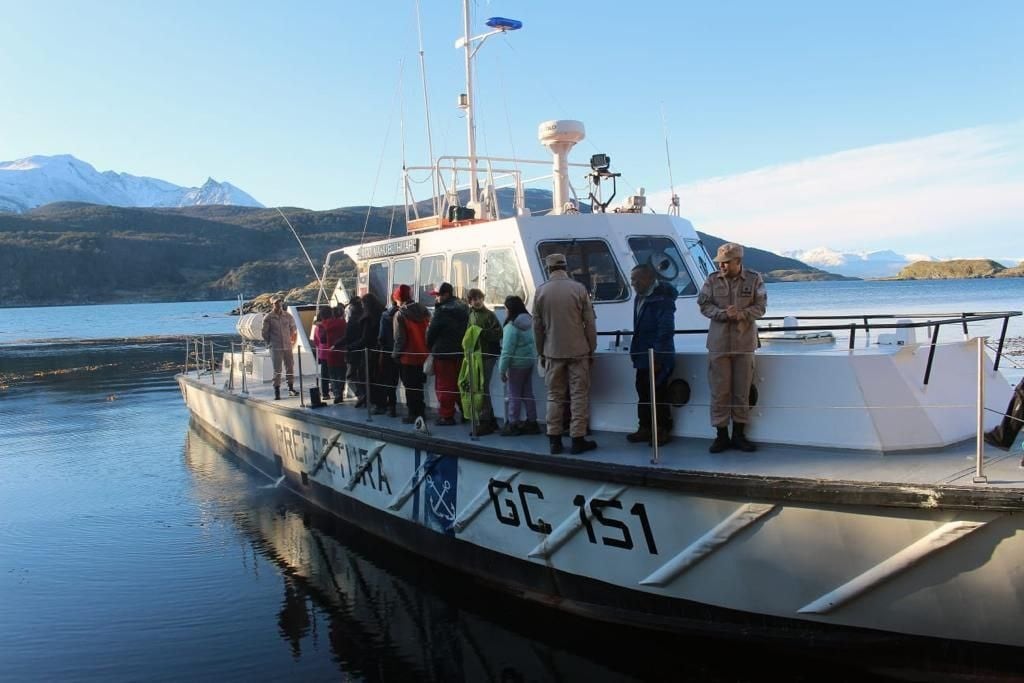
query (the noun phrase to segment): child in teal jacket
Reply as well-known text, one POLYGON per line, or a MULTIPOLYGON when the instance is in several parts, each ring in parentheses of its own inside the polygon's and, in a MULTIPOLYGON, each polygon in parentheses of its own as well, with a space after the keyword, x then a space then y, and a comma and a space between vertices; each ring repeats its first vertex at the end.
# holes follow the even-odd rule
POLYGON ((505 426, 501 433, 504 436, 515 436, 521 434, 539 434, 540 430, 537 421, 536 404, 533 393, 532 376, 537 354, 533 332, 532 318, 528 312, 522 299, 517 296, 510 296, 505 299, 506 316, 502 337, 502 347, 499 363, 499 370, 502 381, 506 383, 507 418, 505 426), (519 422, 521 409, 525 410, 525 421, 519 422))

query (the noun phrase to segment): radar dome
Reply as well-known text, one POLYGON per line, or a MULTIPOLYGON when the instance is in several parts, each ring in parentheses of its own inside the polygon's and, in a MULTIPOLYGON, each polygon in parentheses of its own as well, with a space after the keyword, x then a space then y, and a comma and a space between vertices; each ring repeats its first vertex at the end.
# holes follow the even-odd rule
POLYGON ((550 120, 540 124, 538 130, 538 137, 540 142, 545 145, 556 143, 568 143, 575 144, 585 139, 585 128, 582 122, 574 120, 550 120))

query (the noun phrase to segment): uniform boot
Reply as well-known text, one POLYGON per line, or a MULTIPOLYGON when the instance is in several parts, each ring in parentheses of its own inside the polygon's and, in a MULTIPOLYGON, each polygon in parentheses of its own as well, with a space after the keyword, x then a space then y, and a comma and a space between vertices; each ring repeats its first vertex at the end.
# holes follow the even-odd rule
POLYGON ((627 435, 626 438, 629 443, 640 443, 649 442, 651 439, 651 433, 649 429, 642 427, 636 431, 627 435))
POLYGON ((563 445, 561 435, 548 435, 550 444, 550 454, 555 455, 563 453, 563 445))
POLYGON ((570 454, 580 454, 597 448, 596 442, 587 440, 585 437, 573 437, 570 450, 570 454))
POLYGON ((729 437, 728 428, 723 426, 724 427, 717 427, 717 434, 715 439, 709 448, 709 452, 714 453, 719 453, 731 448, 733 444, 729 437))
POLYGON ((752 452, 756 451, 756 445, 747 440, 745 433, 745 423, 733 423, 732 445, 736 448, 744 452, 752 452))
POLYGON ((279 400, 281 399, 280 388, 279 386, 274 386, 274 394, 275 400, 279 400))

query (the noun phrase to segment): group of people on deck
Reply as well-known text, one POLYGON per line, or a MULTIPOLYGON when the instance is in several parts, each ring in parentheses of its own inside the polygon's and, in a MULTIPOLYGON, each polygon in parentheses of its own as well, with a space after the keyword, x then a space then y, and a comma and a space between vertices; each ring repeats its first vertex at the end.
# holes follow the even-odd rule
MULTIPOLYGON (((320 307, 312 339, 321 365, 322 395, 342 402, 347 380, 360 408, 370 402, 375 413, 396 416, 397 383, 404 385, 407 409, 403 422, 412 423, 425 416, 424 387, 427 373, 434 374, 439 426, 455 425, 457 416, 474 424, 474 435, 491 434, 499 429, 489 388, 496 369, 506 387, 506 419, 501 435, 540 434, 531 377, 539 363, 547 389, 546 431, 552 455, 564 452, 563 433, 569 431, 571 454, 580 454, 598 447, 588 436, 590 381, 597 343, 595 310, 586 287, 569 276, 565 255, 552 253, 544 259, 549 278, 536 289, 531 315, 520 296, 506 297, 504 324, 486 305, 483 291, 471 288, 462 302, 448 282, 428 293, 436 299, 433 313, 414 299, 410 285, 397 285, 386 310, 374 293, 365 294, 344 307, 320 307)), ((743 247, 732 243, 721 245, 715 257, 720 269, 707 278, 697 299, 701 311, 710 321, 707 339, 711 422, 717 434, 709 449, 714 454, 733 448, 748 452, 756 449, 745 434, 757 341, 756 321, 764 315, 768 299, 761 275, 743 267, 743 247)), ((668 444, 672 427, 668 391, 675 364, 674 330, 677 292, 647 263, 632 269, 629 280, 635 292, 630 354, 635 371, 638 429, 625 437, 630 443, 668 444)))
POLYGON ((414 299, 410 285, 398 285, 392 292, 391 305, 385 310, 371 292, 349 302, 347 322, 343 307, 320 307, 312 336, 321 368, 321 393, 325 398, 333 392, 335 404, 344 400, 346 378, 359 408, 370 402, 374 413, 397 416, 396 392, 399 382, 405 389, 407 412, 402 421, 410 424, 425 416, 424 388, 427 372, 434 375, 438 407, 437 426, 455 425, 457 413, 475 424, 475 435, 491 434, 499 428, 489 387, 496 368, 507 385, 507 419, 500 433, 507 436, 540 433, 530 375, 536 362, 531 318, 521 297, 511 295, 504 302, 507 317, 504 326, 484 303, 485 295, 478 289, 469 289, 465 302, 455 297, 453 285, 445 282, 428 294, 436 298, 433 313, 414 299))

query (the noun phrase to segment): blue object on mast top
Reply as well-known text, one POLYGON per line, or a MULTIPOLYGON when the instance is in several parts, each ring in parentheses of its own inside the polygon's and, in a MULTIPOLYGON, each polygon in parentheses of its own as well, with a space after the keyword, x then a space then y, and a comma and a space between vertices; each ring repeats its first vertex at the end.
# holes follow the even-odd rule
POLYGON ((485 22, 488 27, 500 30, 517 30, 522 28, 522 22, 518 20, 500 17, 491 17, 485 22))

